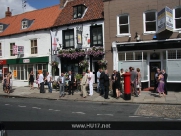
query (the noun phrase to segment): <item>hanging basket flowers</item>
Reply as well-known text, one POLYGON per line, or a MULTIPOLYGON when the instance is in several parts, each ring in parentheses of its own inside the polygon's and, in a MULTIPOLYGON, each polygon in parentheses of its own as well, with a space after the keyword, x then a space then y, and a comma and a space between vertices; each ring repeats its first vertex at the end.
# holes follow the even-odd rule
POLYGON ((58 67, 58 65, 59 63, 55 61, 53 61, 49 64, 53 67, 58 67))
POLYGON ((99 46, 95 47, 97 46, 93 46, 92 48, 88 49, 89 50, 85 53, 90 56, 96 57, 104 55, 104 51, 103 47, 99 46))
POLYGON ((79 67, 84 67, 82 68, 86 67, 86 69, 89 65, 88 61, 86 60, 81 60, 83 61, 79 62, 79 67))
POLYGON ((107 66, 108 61, 104 59, 103 59, 101 60, 100 60, 97 62, 100 68, 101 68, 105 69, 107 66))
POLYGON ((86 53, 84 50, 76 49, 62 49, 64 50, 60 50, 58 56, 63 58, 76 59, 80 57, 85 57, 86 53))

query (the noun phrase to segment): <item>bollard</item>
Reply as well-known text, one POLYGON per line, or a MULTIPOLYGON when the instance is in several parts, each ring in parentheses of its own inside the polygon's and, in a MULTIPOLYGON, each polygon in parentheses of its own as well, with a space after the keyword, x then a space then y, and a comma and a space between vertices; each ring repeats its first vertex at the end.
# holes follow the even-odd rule
POLYGON ((130 78, 131 74, 129 73, 125 73, 124 76, 124 99, 127 100, 131 100, 131 89, 130 78))

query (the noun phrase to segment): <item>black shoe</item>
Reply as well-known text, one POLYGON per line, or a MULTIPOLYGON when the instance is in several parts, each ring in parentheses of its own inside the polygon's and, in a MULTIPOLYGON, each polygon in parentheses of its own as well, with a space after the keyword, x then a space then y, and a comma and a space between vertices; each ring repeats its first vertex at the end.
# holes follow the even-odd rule
POLYGON ((135 95, 135 97, 138 97, 138 95, 135 95))
POLYGON ((107 99, 111 99, 109 98, 104 98, 107 99))
POLYGON ((67 95, 72 95, 70 93, 67 95))
POLYGON ((71 94, 74 95, 74 93, 71 94))

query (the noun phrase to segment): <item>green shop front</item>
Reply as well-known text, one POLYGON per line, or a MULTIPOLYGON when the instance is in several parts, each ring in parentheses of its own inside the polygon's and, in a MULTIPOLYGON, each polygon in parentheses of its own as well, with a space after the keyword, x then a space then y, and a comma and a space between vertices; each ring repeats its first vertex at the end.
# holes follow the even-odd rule
POLYGON ((12 74, 13 86, 24 86, 28 85, 28 75, 32 70, 35 76, 35 80, 36 80, 38 71, 43 71, 41 72, 46 73, 48 70, 49 57, 47 56, 44 57, 37 57, 21 58, 11 59, 7 59, 7 64, 9 67, 9 71, 13 73, 12 74))

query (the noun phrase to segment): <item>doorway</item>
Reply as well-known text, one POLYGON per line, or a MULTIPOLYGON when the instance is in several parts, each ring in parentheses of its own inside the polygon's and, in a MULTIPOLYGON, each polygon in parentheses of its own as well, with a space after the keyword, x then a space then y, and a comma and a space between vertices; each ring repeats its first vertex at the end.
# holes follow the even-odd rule
POLYGON ((97 73, 99 69, 99 67, 97 62, 98 61, 94 62, 94 68, 93 73, 95 76, 95 83, 97 83, 97 73))
POLYGON ((150 68, 150 87, 154 87, 155 81, 155 77, 156 69, 159 68, 161 69, 161 62, 150 62, 150 66, 149 64, 150 68))

